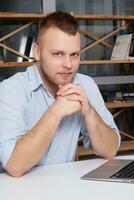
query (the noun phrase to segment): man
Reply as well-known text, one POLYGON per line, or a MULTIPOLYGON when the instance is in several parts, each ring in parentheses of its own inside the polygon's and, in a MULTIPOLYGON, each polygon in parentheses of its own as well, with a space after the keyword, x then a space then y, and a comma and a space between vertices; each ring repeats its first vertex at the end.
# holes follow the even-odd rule
POLYGON ((106 108, 104 102, 96 85, 90 77, 77 73, 80 59, 80 41, 79 28, 76 19, 72 16, 66 13, 60 12, 51 13, 41 21, 37 38, 37 42, 33 49, 36 61, 36 64, 30 67, 24 73, 18 73, 1 84, 0 89, 0 158, 2 165, 11 176, 21 176, 35 165, 39 165, 68 162, 74 160, 77 143, 80 131, 84 136, 84 144, 87 148, 92 147, 96 153, 108 159, 112 159, 115 155, 119 146, 120 139, 117 127, 114 123, 112 116, 106 108))

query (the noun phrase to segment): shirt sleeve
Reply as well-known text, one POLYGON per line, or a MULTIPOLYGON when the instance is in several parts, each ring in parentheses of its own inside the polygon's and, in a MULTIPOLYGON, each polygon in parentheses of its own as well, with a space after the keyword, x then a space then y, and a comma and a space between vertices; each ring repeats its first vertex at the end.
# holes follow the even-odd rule
POLYGON ((4 169, 13 151, 15 146, 18 139, 27 132, 27 128, 25 112, 25 106, 24 108, 25 103, 25 99, 23 93, 23 91, 18 81, 12 81, 11 80, 10 85, 8 81, 4 81, 4 82, 0 84, 0 161, 4 169))
MULTIPOLYGON (((119 131, 113 119, 113 117, 112 115, 106 107, 103 99, 97 85, 96 84, 92 79, 90 79, 90 83, 88 83, 88 89, 85 87, 86 92, 89 100, 92 105, 100 116, 105 123, 115 131, 118 137, 118 146, 117 151, 120 145, 121 138, 120 137, 119 131)), ((85 147, 86 148, 91 148, 90 138, 88 136, 87 130, 84 122, 83 125, 81 129, 81 133, 84 135, 83 144, 85 147)))

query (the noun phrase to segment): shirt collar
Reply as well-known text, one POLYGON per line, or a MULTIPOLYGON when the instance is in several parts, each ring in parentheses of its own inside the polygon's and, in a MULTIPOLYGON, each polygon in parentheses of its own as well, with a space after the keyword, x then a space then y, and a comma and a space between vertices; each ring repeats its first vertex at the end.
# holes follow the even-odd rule
POLYGON ((31 90, 35 91, 36 90, 42 85, 43 85, 43 83, 40 75, 37 68, 36 64, 31 65, 33 66, 28 67, 28 71, 27 69, 28 73, 28 78, 30 82, 31 90))
POLYGON ((78 73, 76 73, 75 77, 72 83, 75 84, 79 84, 79 80, 78 73))

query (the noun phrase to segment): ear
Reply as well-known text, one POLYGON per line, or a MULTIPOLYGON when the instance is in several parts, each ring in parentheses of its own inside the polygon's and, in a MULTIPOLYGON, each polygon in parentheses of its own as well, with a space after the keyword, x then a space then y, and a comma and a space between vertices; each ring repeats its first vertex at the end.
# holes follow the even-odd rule
POLYGON ((40 50, 37 43, 34 43, 33 46, 33 53, 36 61, 39 61, 40 59, 40 50))

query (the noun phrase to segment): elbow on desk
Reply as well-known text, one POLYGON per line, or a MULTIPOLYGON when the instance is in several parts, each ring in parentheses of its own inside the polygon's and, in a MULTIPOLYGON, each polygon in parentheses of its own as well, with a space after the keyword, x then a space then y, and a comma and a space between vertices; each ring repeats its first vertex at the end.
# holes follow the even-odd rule
POLYGON ((106 160, 111 160, 115 158, 117 151, 116 151, 109 153, 104 153, 106 154, 102 155, 106 160))
POLYGON ((18 171, 8 170, 7 171, 7 172, 10 176, 15 177, 21 177, 24 173, 18 171))
POLYGON ((117 153, 117 149, 113 148, 115 149, 113 149, 110 151, 103 151, 102 153, 102 151, 97 154, 99 155, 106 159, 106 160, 110 160, 114 159, 117 153))
POLYGON ((23 175, 25 172, 23 170, 16 167, 11 166, 7 165, 6 170, 9 175, 13 177, 19 177, 23 176, 23 175))
POLYGON ((10 169, 6 170, 9 175, 13 177, 19 177, 23 176, 24 173, 23 173, 19 171, 9 170, 10 169))
POLYGON ((105 156, 103 157, 107 160, 113 160, 115 156, 116 155, 107 155, 109 156, 105 156))
POLYGON ((110 160, 114 159, 117 154, 118 148, 118 143, 116 144, 111 147, 109 147, 109 148, 106 152, 106 150, 101 151, 100 155, 105 158, 105 159, 110 160))

